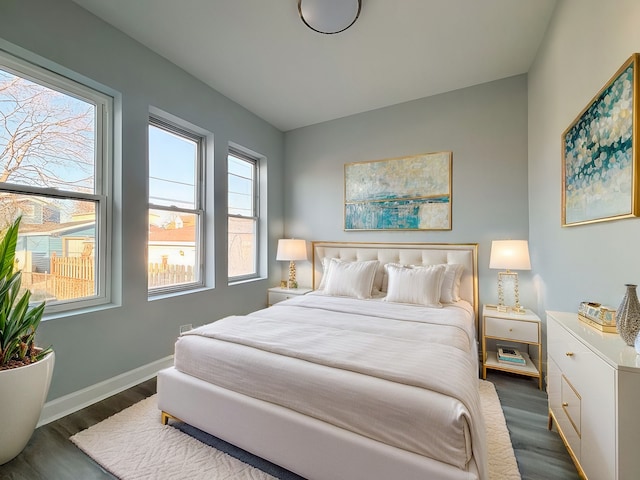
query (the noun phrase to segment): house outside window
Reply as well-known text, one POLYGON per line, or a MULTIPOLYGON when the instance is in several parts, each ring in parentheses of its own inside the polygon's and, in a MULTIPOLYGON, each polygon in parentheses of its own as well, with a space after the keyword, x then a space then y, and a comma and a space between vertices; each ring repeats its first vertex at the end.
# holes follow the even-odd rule
POLYGON ((109 282, 111 222, 107 215, 111 210, 111 186, 112 98, 87 86, 4 53, 0 52, 0 228, 5 228, 18 216, 22 216, 16 253, 18 266, 22 271, 22 288, 32 291, 32 302, 47 301, 46 312, 62 311, 108 303, 110 294, 109 282))
POLYGON ((231 282, 254 278, 258 277, 259 227, 259 190, 258 160, 235 149, 230 149, 228 156, 228 275, 231 282))
POLYGON ((204 193, 202 188, 206 141, 203 136, 180 125, 157 117, 151 117, 149 123, 149 156, 148 160, 149 174, 148 277, 149 295, 155 295, 198 288, 204 286, 204 193))

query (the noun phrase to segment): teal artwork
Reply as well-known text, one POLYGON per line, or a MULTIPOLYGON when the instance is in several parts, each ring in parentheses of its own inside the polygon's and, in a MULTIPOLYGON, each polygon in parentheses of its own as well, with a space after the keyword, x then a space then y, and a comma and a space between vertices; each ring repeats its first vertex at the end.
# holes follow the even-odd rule
POLYGON ((438 152, 398 158, 365 162, 350 163, 345 165, 345 230, 451 230, 451 180, 452 152, 438 152))
POLYGON ((636 216, 636 165, 634 149, 635 87, 636 54, 623 66, 568 129, 563 133, 563 225, 568 226, 627 217, 636 216))

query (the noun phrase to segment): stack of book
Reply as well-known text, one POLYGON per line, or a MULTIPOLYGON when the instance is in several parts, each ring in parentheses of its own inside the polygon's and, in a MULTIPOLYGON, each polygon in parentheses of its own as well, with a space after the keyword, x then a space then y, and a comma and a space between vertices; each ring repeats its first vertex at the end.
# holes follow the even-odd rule
POLYGON ((500 363, 520 365, 526 365, 526 360, 518 350, 512 347, 506 346, 498 345, 497 358, 500 363))

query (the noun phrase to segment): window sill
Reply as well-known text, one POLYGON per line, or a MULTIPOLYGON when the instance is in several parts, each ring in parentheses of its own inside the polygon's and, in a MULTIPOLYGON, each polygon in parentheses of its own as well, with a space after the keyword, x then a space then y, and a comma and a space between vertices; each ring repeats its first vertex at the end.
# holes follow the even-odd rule
POLYGON ((152 294, 148 296, 148 301, 162 300, 163 299, 172 298, 180 296, 187 295, 214 290, 214 287, 208 287, 199 287, 191 289, 173 291, 169 292, 165 292, 156 294, 152 294))
POLYGON ((263 281, 267 280, 267 277, 263 277, 259 276, 260 277, 255 277, 242 279, 234 280, 228 282, 228 286, 233 286, 261 281, 263 281))

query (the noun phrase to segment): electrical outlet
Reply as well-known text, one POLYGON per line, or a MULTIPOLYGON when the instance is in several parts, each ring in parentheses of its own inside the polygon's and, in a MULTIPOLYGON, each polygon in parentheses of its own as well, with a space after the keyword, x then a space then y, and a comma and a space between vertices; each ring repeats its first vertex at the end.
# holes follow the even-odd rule
POLYGON ((180 325, 179 332, 181 336, 184 333, 193 329, 193 325, 191 324, 180 325))

